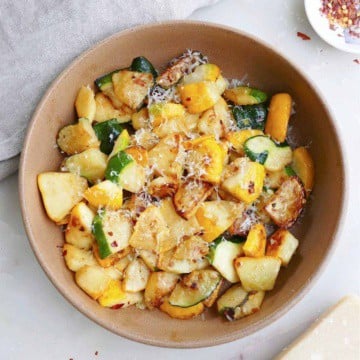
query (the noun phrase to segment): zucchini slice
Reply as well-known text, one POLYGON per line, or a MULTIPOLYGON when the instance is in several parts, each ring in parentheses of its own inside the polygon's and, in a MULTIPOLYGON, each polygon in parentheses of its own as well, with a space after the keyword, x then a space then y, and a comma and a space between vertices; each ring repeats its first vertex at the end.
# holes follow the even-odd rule
POLYGON ((133 59, 133 60, 130 67, 131 70, 137 72, 151 73, 153 75, 154 79, 158 76, 158 74, 156 70, 149 60, 143 56, 141 56, 133 59))
POLYGON ((291 147, 286 144, 284 145, 278 145, 267 136, 258 135, 260 136, 255 136, 247 140, 244 144, 244 149, 247 156, 252 160, 263 164, 266 170, 273 171, 277 171, 283 169, 287 165, 291 163, 292 159, 292 152, 291 147))
POLYGON ((210 251, 208 255, 208 258, 212 266, 227 280, 232 283, 239 282, 239 278, 234 266, 234 260, 238 257, 243 255, 243 242, 236 243, 231 241, 226 240, 222 237, 219 237, 210 247, 210 251))
POLYGON ((122 125, 115 119, 111 119, 106 121, 98 123, 93 126, 95 133, 100 142, 100 149, 104 154, 110 154, 114 146, 115 141, 123 130, 122 125))
POLYGON ((125 150, 130 144, 130 136, 127 130, 126 129, 122 131, 118 137, 115 142, 112 150, 109 156, 109 159, 120 151, 125 150))
POLYGON ((123 151, 120 151, 109 160, 105 173, 105 178, 117 184, 118 184, 126 190, 135 193, 139 192, 144 185, 146 180, 145 169, 135 161, 132 156, 123 151))
POLYGON ((258 291, 246 292, 239 283, 233 286, 229 289, 221 296, 217 302, 218 312, 226 317, 230 321, 242 318, 242 317, 253 314, 259 310, 263 300, 265 293, 264 291, 258 291))
POLYGON ((241 86, 225 90, 224 95, 226 99, 231 101, 237 105, 253 105, 262 103, 267 100, 267 94, 264 92, 257 89, 252 88, 244 86, 241 86))
POLYGON ((103 259, 110 255, 115 253, 125 248, 129 245, 129 241, 132 230, 132 224, 130 219, 125 212, 105 210, 97 214, 93 220, 92 231, 95 237, 98 246, 100 258, 103 259))
POLYGON ((171 305, 185 308, 193 306, 201 302, 209 297, 216 288, 221 280, 221 276, 217 271, 213 270, 197 270, 183 277, 181 282, 177 284, 175 288, 171 294, 169 298, 169 302, 171 305))
POLYGON ((95 83, 100 90, 103 91, 110 87, 112 87, 112 75, 118 72, 123 69, 118 69, 104 75, 100 77, 95 80, 95 83))
POLYGON ((105 171, 107 164, 107 156, 102 152, 99 149, 93 148, 84 151, 78 154, 73 155, 66 159, 64 163, 65 166, 68 171, 86 178, 90 183, 94 183, 104 178, 105 171))
POLYGON ((265 125, 265 121, 267 114, 267 107, 263 104, 259 104, 255 105, 233 106, 232 113, 237 125, 241 129, 255 129, 264 130, 265 125))

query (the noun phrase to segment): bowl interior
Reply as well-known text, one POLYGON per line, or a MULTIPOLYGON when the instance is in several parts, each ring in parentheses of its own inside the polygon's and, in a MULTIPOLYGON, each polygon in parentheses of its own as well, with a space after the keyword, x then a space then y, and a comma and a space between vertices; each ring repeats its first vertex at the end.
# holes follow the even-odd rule
POLYGON ((117 34, 99 44, 76 60, 53 84, 44 97, 35 114, 29 128, 22 156, 20 175, 20 188, 22 211, 27 232, 36 256, 50 279, 59 290, 76 308, 101 325, 118 334, 137 341, 160 346, 185 347, 210 346, 234 340, 247 335, 273 321, 291 307, 301 296, 322 265, 334 241, 334 237, 340 217, 344 192, 344 171, 339 143, 329 113, 313 87, 291 64, 267 46, 248 36, 231 29, 203 23, 177 22, 142 27, 117 34), (46 217, 37 187, 36 178, 39 173, 52 170, 57 170, 62 159, 55 145, 57 132, 63 126, 75 120, 74 99, 81 84, 92 84, 95 78, 114 69, 128 66, 133 57, 145 55, 159 68, 173 57, 183 52, 187 48, 198 49, 209 57, 210 61, 219 65, 225 76, 240 78, 246 75, 246 82, 271 94, 278 92, 289 92, 296 103, 296 113, 291 119, 292 139, 295 143, 309 145, 316 167, 316 181, 313 194, 304 214, 292 230, 300 241, 300 246, 288 268, 282 269, 274 290, 266 295, 261 311, 240 321, 228 322, 224 320, 213 311, 208 311, 204 317, 186 321, 172 319, 158 311, 143 311, 133 308, 116 311, 102 308, 77 287, 73 279, 73 274, 66 269, 59 247, 63 242, 63 232, 46 217))

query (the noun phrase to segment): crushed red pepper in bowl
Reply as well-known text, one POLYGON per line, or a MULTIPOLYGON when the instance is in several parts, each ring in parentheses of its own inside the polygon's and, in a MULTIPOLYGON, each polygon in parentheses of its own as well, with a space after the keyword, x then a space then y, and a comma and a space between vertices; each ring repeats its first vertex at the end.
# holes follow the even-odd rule
POLYGON ((322 14, 326 16, 329 22, 330 29, 335 30, 338 26, 344 29, 345 36, 347 35, 351 37, 360 39, 360 0, 322 0, 320 10, 322 14))

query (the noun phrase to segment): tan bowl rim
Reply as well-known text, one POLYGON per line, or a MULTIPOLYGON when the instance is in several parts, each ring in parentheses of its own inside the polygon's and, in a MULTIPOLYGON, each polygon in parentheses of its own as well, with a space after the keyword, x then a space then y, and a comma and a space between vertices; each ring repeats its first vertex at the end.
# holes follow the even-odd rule
MULTIPOLYGON (((46 263, 42 259, 37 250, 36 242, 31 230, 30 224, 25 213, 25 194, 26 182, 24 168, 25 168, 24 161, 27 151, 28 145, 31 139, 33 124, 44 106, 50 93, 70 70, 75 66, 85 57, 89 55, 100 46, 120 36, 134 32, 143 31, 150 28, 159 27, 169 25, 193 25, 203 27, 211 27, 232 32, 250 39, 260 44, 264 47, 272 51, 285 60, 294 70, 298 72, 307 83, 316 93, 321 94, 317 86, 312 83, 304 72, 282 54, 275 50, 274 47, 255 36, 244 31, 228 26, 206 21, 180 20, 172 20, 142 25, 120 31, 108 37, 97 43, 81 54, 70 63, 55 79, 48 88, 36 108, 29 123, 26 134, 20 159, 18 186, 22 217, 26 233, 33 251, 42 268, 51 282, 64 298, 79 311, 91 320, 114 333, 128 339, 149 345, 174 348, 195 348, 215 346, 240 339, 231 333, 228 335, 226 334, 219 338, 202 340, 195 343, 166 343, 160 340, 144 339, 138 336, 127 333, 125 328, 123 331, 116 332, 104 321, 93 316, 92 313, 85 308, 78 308, 66 293, 61 286, 57 284, 56 278, 51 275, 46 263)), ((334 121, 334 117, 327 103, 324 98, 319 96, 319 100, 322 104, 328 116, 336 138, 340 148, 342 177, 343 181, 342 186, 342 193, 341 206, 339 218, 334 231, 332 240, 324 258, 318 268, 298 292, 294 294, 286 304, 277 311, 250 325, 244 332, 243 338, 251 334, 264 328, 281 317, 297 304, 313 286, 324 270, 334 252, 339 239, 339 235, 343 230, 343 222, 345 215, 345 211, 348 207, 348 179, 346 175, 349 166, 345 160, 343 143, 339 135, 340 133, 339 128, 334 121)))

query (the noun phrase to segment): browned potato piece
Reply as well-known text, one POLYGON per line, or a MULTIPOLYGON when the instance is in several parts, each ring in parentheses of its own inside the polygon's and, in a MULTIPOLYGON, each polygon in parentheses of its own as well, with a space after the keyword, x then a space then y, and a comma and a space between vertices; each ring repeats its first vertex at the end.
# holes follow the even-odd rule
POLYGON ((207 242, 200 237, 194 236, 185 240, 176 247, 175 252, 173 256, 174 259, 182 260, 186 259, 188 260, 195 261, 199 260, 209 253, 209 246, 207 242))
POLYGON ((143 102, 150 88, 153 84, 153 78, 152 74, 148 73, 144 73, 131 71, 127 70, 122 70, 117 72, 112 75, 112 79, 115 93, 119 100, 128 106, 133 109, 137 109, 143 102))
POLYGON ((91 228, 93 219, 95 215, 93 211, 83 202, 79 202, 72 210, 70 216, 69 222, 66 229, 65 234, 65 238, 66 242, 73 245, 86 250, 90 249, 94 241, 94 237, 91 228))
POLYGON ((58 134, 57 143, 61 150, 70 155, 80 153, 88 149, 93 148, 97 148, 101 145, 93 129, 89 120, 85 118, 81 118, 77 124, 72 125, 68 125, 62 128, 58 134))
POLYGON ((173 199, 175 208, 178 214, 187 220, 193 216, 194 216, 198 208, 201 204, 211 193, 213 189, 213 185, 209 183, 199 181, 191 180, 187 180, 180 185, 173 199))
POLYGON ((270 236, 266 250, 266 255, 269 256, 277 257, 281 260, 282 266, 287 266, 296 250, 299 244, 299 242, 288 230, 280 229, 274 233, 270 236))
POLYGON ((176 246, 176 242, 169 236, 169 229, 158 207, 151 205, 143 212, 141 214, 134 228, 134 231, 129 241, 130 245, 137 249, 151 250, 160 253, 169 250, 176 246))
POLYGON ((281 260, 277 258, 269 256, 265 256, 258 258, 244 257, 240 257, 235 260, 234 265, 237 272, 239 276, 241 283, 243 287, 246 291, 263 291, 272 290, 279 272, 281 264, 281 260))
POLYGON ((60 222, 67 216, 68 216, 71 210, 76 204, 82 200, 84 191, 88 188, 86 179, 74 174, 70 173, 46 172, 38 175, 38 186, 41 193, 45 209, 47 214, 50 219, 56 222, 60 222))
POLYGON ((145 290, 144 298, 146 306, 150 309, 152 309, 156 307, 160 307, 163 301, 163 297, 169 294, 174 288, 180 277, 175 274, 167 272, 160 271, 151 273, 150 277, 147 283, 145 290))
POLYGON ((86 250, 77 248, 78 247, 68 244, 64 244, 63 249, 63 254, 65 262, 67 266, 70 270, 75 272, 79 270, 81 268, 86 265, 95 265, 97 264, 95 259, 91 251, 86 250))
POLYGON ((283 182, 280 187, 267 203, 265 209, 275 224, 282 228, 288 228, 294 224, 301 212, 306 202, 306 192, 300 180, 295 176, 293 176, 283 182))
POLYGON ((150 182, 148 189, 149 194, 154 197, 162 199, 163 198, 169 197, 173 197, 176 192, 178 188, 178 183, 176 179, 172 177, 166 176, 163 176, 156 178, 150 182))

